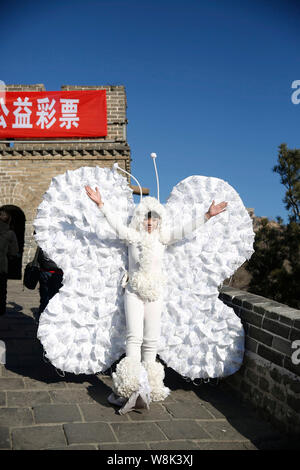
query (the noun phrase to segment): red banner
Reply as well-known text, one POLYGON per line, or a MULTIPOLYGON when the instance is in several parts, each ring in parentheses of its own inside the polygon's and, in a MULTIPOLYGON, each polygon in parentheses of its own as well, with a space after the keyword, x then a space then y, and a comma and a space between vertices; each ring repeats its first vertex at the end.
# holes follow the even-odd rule
POLYGON ((106 90, 77 90, 75 91, 24 92, 6 92, 0 94, 0 138, 27 138, 34 137, 38 138, 75 137, 102 137, 107 135, 107 119, 106 90))

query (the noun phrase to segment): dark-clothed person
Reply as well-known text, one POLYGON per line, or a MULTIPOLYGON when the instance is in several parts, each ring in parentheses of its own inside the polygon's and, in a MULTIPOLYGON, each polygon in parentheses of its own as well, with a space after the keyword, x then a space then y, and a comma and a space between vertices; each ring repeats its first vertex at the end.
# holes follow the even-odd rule
POLYGON ((17 255, 19 251, 17 239, 15 234, 9 227, 10 220, 10 216, 5 210, 0 210, 0 315, 4 315, 6 312, 7 284, 8 262, 9 257, 13 257, 17 255))
POLYGON ((40 296, 40 304, 38 312, 38 318, 45 309, 49 301, 59 290, 62 286, 63 272, 56 264, 53 260, 51 260, 43 250, 39 248, 38 261, 40 268, 39 288, 40 296))

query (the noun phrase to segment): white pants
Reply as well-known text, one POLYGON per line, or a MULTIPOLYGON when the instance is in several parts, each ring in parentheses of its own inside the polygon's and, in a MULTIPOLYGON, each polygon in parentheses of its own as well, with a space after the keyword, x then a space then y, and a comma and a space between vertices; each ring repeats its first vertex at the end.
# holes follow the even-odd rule
POLYGON ((135 358, 139 361, 151 362, 155 361, 157 352, 157 343, 160 336, 160 323, 162 307, 162 300, 160 299, 156 301, 148 302, 144 302, 139 296, 135 294, 129 286, 127 285, 124 296, 124 305, 125 309, 127 333, 126 338, 126 356, 135 358))

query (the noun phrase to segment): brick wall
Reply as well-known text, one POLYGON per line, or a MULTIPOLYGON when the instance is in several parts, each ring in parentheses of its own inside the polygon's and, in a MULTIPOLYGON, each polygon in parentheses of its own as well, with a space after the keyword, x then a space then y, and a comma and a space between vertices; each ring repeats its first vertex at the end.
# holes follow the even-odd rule
MULTIPOLYGON (((110 167, 116 162, 123 168, 130 172, 130 149, 127 142, 126 131, 127 120, 126 115, 127 102, 124 86, 75 86, 63 85, 61 90, 98 89, 105 89, 107 94, 108 134, 105 138, 94 139, 90 138, 85 139, 79 138, 74 142, 59 142, 64 139, 56 139, 46 142, 39 142, 39 139, 31 139, 35 142, 21 143, 16 140, 12 146, 8 143, 0 143, 0 207, 4 205, 13 205, 25 214, 24 250, 22 258, 22 268, 33 257, 36 246, 33 236, 33 223, 37 208, 41 201, 44 193, 48 188, 52 177, 65 172, 67 170, 73 170, 83 166, 93 166, 110 167)), ((6 85, 7 91, 46 91, 43 83, 33 85, 6 85)))
POLYGON ((222 381, 222 386, 231 390, 244 400, 253 404, 265 418, 269 420, 281 430, 290 434, 300 434, 300 364, 295 363, 300 361, 300 350, 298 354, 296 349, 300 349, 300 311, 263 297, 228 287, 223 287, 220 292, 220 299, 234 310, 241 320, 245 331, 245 353, 243 365, 238 372, 222 381), (299 339, 299 345, 293 349, 293 343, 299 339))

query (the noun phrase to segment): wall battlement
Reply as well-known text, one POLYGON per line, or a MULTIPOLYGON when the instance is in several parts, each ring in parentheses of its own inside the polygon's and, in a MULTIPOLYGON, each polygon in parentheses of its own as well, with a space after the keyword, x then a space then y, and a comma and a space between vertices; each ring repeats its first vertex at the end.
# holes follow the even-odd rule
POLYGON ((238 372, 222 381, 222 386, 235 392, 239 397, 255 406, 263 416, 274 424, 282 431, 291 435, 300 434, 300 311, 266 298, 233 288, 225 286, 221 288, 219 297, 224 303, 233 308, 236 314, 240 317, 245 331, 245 353, 243 365, 238 372))

